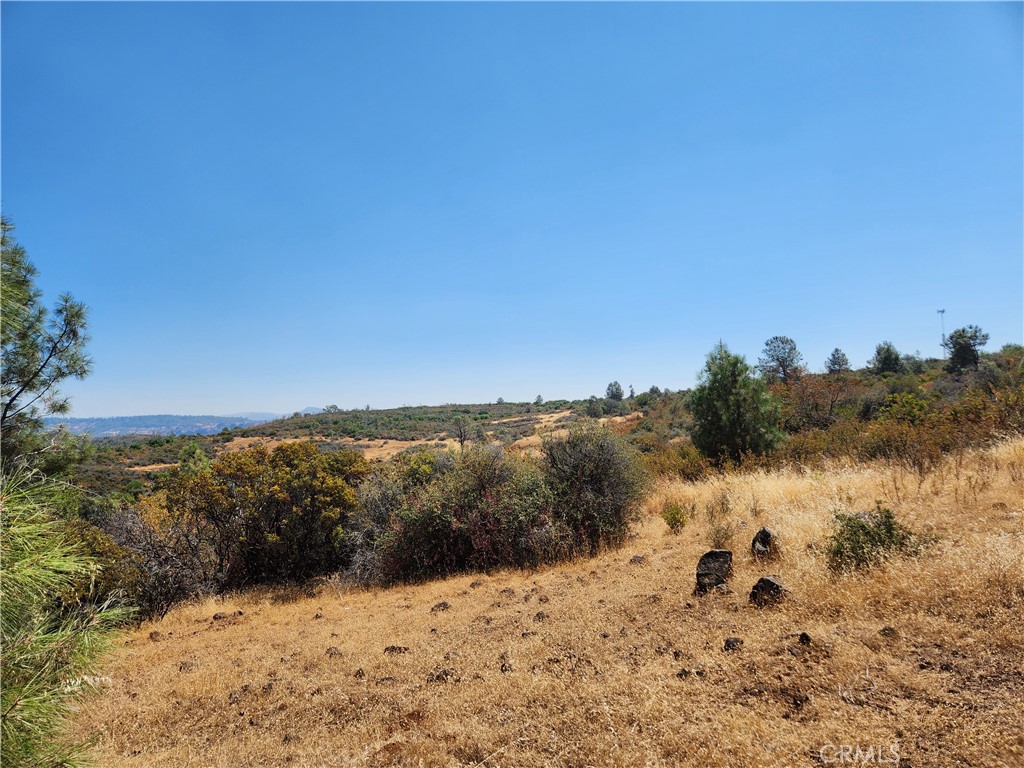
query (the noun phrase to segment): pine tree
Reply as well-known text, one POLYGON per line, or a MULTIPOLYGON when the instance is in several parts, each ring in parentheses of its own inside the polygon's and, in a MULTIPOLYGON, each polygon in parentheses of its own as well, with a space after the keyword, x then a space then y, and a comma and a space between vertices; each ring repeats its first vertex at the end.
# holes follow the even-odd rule
POLYGON ((780 418, 780 404, 741 356, 731 354, 725 345, 720 343, 708 356, 704 370, 700 375, 698 385, 690 395, 689 406, 694 418, 692 434, 693 443, 702 453, 715 460, 729 459, 738 460, 748 453, 761 454, 771 450, 782 440, 782 433, 778 426, 780 418))
POLYGON ((18 469, 3 479, 0 495, 4 514, 0 523, 0 548, 4 552, 0 579, 0 642, 3 648, 0 670, 3 684, 0 693, 0 762, 5 768, 73 766, 81 762, 82 748, 62 738, 62 727, 70 702, 91 686, 89 681, 116 625, 128 618, 126 610, 70 598, 96 577, 98 567, 49 512, 59 501, 60 488, 18 469))

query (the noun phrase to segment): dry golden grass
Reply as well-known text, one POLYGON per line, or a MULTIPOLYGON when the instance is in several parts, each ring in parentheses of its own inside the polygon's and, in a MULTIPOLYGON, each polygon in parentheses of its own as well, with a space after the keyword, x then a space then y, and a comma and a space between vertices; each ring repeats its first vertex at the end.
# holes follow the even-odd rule
POLYGON ((912 767, 1024 766, 1024 515, 1024 441, 1016 440, 948 464, 922 482, 879 464, 735 475, 698 484, 665 483, 653 490, 633 538, 619 551, 534 572, 497 572, 381 591, 349 590, 325 583, 312 595, 258 592, 186 606, 129 634, 103 673, 111 677, 105 693, 87 701, 76 721, 77 736, 97 735, 95 755, 104 766, 307 766, 390 765, 585 766, 806 766, 823 764, 819 752, 825 744, 859 746, 891 760, 890 746, 912 767), (832 576, 820 554, 834 510, 868 510, 883 499, 915 530, 936 533, 940 540, 919 557, 896 559, 861 576, 832 576), (700 510, 723 493, 728 494, 735 556, 734 593, 692 597, 695 562, 708 547, 711 523, 700 510), (746 599, 751 585, 765 573, 778 573, 793 593, 776 608, 756 609, 746 599), (751 536, 762 524, 775 528, 783 539, 783 557, 770 565, 755 564, 748 555, 751 536), (699 512, 674 536, 658 515, 670 500, 694 504, 699 512), (727 636, 744 640, 738 652, 722 651, 727 636), (406 647, 406 653, 384 653, 388 646, 406 647))
POLYGON ((156 464, 137 466, 131 466, 127 467, 130 471, 141 472, 152 472, 163 471, 180 466, 176 463, 158 463, 156 464))

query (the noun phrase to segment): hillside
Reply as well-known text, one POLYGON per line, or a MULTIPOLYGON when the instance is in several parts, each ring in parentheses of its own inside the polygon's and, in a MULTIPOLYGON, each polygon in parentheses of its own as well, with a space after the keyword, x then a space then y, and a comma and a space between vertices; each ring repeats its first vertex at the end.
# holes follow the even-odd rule
POLYGON ((90 418, 54 417, 43 419, 47 429, 55 429, 62 425, 70 432, 77 435, 89 435, 97 438, 130 435, 160 436, 175 435, 211 435, 223 431, 253 426, 261 421, 240 416, 198 416, 161 414, 157 415, 90 418))
POLYGON ((531 572, 505 571, 382 590, 353 590, 329 581, 308 592, 255 591, 183 606, 129 634, 99 679, 105 695, 89 700, 77 715, 77 736, 97 735, 96 756, 102 766, 594 765, 805 766, 835 763, 843 745, 904 767, 1012 766, 1024 763, 1024 638, 1019 625, 1024 599, 1024 441, 1018 439, 985 451, 949 458, 925 476, 907 473, 897 463, 833 464, 822 470, 791 469, 727 475, 692 484, 666 479, 653 491, 626 547, 589 559, 531 572), (861 575, 834 575, 822 555, 835 511, 869 510, 881 498, 911 529, 937 538, 917 557, 898 557, 861 575), (693 597, 694 569, 700 555, 731 530, 735 561, 730 593, 693 597), (746 598, 752 584, 765 573, 778 573, 792 595, 777 607, 755 608, 746 598), (759 564, 748 557, 751 535, 764 524, 780 534, 784 555, 777 563, 759 564), (669 501, 697 510, 680 534, 673 534, 658 515, 669 501), (724 498, 729 510, 713 520, 703 512, 724 498), (733 653, 722 648, 732 636, 743 641, 733 653))

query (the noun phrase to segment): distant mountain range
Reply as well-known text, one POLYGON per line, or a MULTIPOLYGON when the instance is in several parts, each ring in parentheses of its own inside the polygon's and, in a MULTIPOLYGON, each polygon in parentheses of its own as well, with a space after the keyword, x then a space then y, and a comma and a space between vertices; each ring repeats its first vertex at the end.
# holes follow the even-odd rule
POLYGON ((86 434, 96 437, 110 437, 132 434, 159 436, 183 434, 214 434, 226 429, 250 427, 278 418, 277 414, 254 413, 246 415, 223 416, 201 415, 197 416, 183 415, 154 415, 96 418, 49 417, 43 420, 47 428, 54 429, 63 424, 72 434, 86 434))

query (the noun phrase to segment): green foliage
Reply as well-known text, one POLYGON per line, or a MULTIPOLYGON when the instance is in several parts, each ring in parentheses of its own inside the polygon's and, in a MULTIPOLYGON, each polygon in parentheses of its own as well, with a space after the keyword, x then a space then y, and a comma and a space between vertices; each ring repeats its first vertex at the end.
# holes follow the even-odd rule
POLYGON ((767 382, 776 382, 787 383, 799 372, 802 356, 797 349, 795 342, 791 338, 784 336, 775 336, 766 341, 764 349, 758 361, 758 367, 767 382))
POLYGON ((609 383, 606 389, 606 398, 615 401, 621 401, 624 396, 624 392, 620 382, 614 381, 609 383))
POLYGON ((89 583, 99 574, 98 566, 50 513, 59 492, 54 486, 17 471, 4 477, 0 491, 3 509, 0 536, 3 559, 0 581, 0 637, 3 651, 0 667, 3 683, 0 698, 0 760, 6 768, 75 765, 81 763, 82 749, 62 737, 63 720, 72 703, 89 684, 85 678, 93 673, 115 627, 128 618, 128 612, 106 603, 97 605, 87 599, 89 583))
POLYGON ((849 372, 851 369, 849 360, 847 356, 842 350, 836 347, 825 361, 825 369, 827 374, 837 374, 849 372))
POLYGON ((978 368, 980 348, 986 344, 989 338, 989 334, 983 332, 978 326, 970 325, 954 330, 943 342, 943 346, 947 351, 949 358, 946 368, 949 373, 958 373, 965 370, 978 368))
POLYGON ((545 441, 543 448, 544 471, 558 511, 577 538, 584 553, 594 553, 603 545, 619 545, 624 538, 645 480, 634 450, 620 437, 606 430, 591 426, 573 428, 565 439, 545 441))
POLYGON ((904 369, 904 365, 900 354, 894 345, 888 341, 883 341, 876 346, 875 354, 872 359, 868 361, 868 366, 872 372, 879 375, 901 373, 904 369))
POLYGON ((186 474, 201 473, 209 471, 211 462, 208 455, 197 441, 193 440, 183 446, 179 454, 179 468, 181 472, 186 474))
POLYGON ((891 509, 883 508, 879 502, 874 511, 857 514, 836 513, 835 518, 836 527, 829 540, 825 552, 830 568, 835 571, 846 571, 866 568, 880 563, 893 554, 915 554, 929 542, 927 538, 915 534, 897 520, 891 509))
POLYGON ((588 417, 593 418, 599 418, 603 415, 604 411, 603 405, 601 400, 595 396, 591 396, 587 402, 585 412, 588 417))
POLYGON ((3 319, 0 329, 2 344, 2 372, 0 376, 0 429, 3 435, 0 456, 5 467, 14 464, 35 464, 34 458, 44 450, 54 453, 42 433, 42 416, 67 412, 69 404, 57 388, 68 378, 82 379, 91 369, 91 361, 84 351, 87 343, 87 308, 67 294, 62 294, 52 313, 41 304, 42 293, 35 285, 36 270, 29 260, 25 250, 8 235, 14 226, 4 217, 0 222, 0 302, 3 319))
POLYGON ((666 502, 662 510, 661 516, 673 533, 679 534, 695 512, 695 506, 692 502, 689 504, 685 504, 678 502, 666 502))
POLYGON ((708 356, 705 368, 700 375, 698 385, 690 395, 689 406, 694 418, 692 436, 693 442, 699 450, 714 461, 732 460, 737 462, 746 454, 762 454, 772 450, 783 437, 778 425, 780 420, 780 403, 754 375, 742 357, 730 353, 724 344, 719 344, 708 356))
POLYGON ((928 412, 928 404, 914 393, 902 392, 888 395, 880 412, 880 418, 890 421, 894 421, 914 425, 919 425, 924 421, 928 412))
POLYGON ((600 428, 573 430, 566 439, 546 442, 542 460, 509 453, 497 446, 469 446, 456 454, 436 454, 432 462, 426 461, 426 454, 385 465, 369 475, 359 489, 361 509, 354 522, 352 575, 369 582, 415 581, 470 570, 539 565, 621 542, 639 496, 641 477, 632 454, 620 438, 600 428), (412 471, 413 466, 429 466, 429 472, 412 471))
POLYGON ((196 576, 193 581, 174 574, 172 579, 190 591, 234 589, 243 585, 301 579, 335 571, 347 565, 348 545, 345 532, 349 515, 356 507, 355 485, 368 470, 361 456, 351 451, 321 452, 314 442, 295 442, 282 445, 270 452, 261 447, 224 454, 210 464, 209 471, 177 472, 167 481, 165 518, 152 521, 156 530, 142 550, 150 557, 167 562, 160 549, 169 549, 172 565, 196 576))

